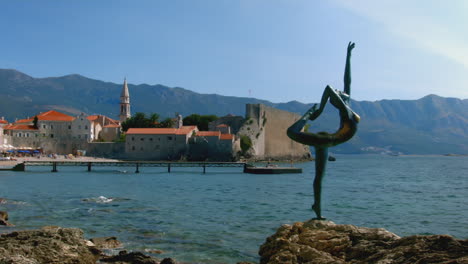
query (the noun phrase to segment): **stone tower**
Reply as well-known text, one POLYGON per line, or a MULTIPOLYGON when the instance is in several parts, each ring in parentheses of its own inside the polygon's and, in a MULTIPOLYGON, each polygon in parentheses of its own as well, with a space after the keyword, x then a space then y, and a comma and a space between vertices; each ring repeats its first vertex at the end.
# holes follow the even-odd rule
POLYGON ((125 77, 122 91, 120 97, 120 112, 119 119, 120 117, 120 122, 123 122, 127 120, 131 116, 130 111, 130 100, 128 88, 126 79, 125 77))

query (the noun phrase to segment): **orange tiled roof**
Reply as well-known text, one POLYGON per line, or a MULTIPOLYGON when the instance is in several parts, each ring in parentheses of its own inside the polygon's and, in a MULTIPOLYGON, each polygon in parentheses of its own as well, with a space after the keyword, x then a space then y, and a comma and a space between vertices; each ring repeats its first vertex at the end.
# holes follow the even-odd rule
POLYGON ((86 117, 89 121, 93 121, 99 118, 99 115, 91 115, 86 117))
POLYGON ((150 134, 169 135, 186 135, 188 134, 195 129, 196 129, 196 126, 184 126, 178 129, 176 128, 129 128, 126 134, 150 134))
POLYGON ((216 127, 227 127, 229 126, 225 124, 221 124, 216 127))
POLYGON ((45 112, 38 115, 37 114, 38 120, 51 121, 72 121, 76 118, 73 117, 54 110, 50 110, 50 111, 45 112))
POLYGON ((105 125, 106 123, 108 124, 103 126, 105 127, 108 127, 113 125, 120 126, 120 122, 116 120, 115 120, 103 115, 91 115, 86 117, 89 121, 93 121, 100 122, 97 120, 101 118, 102 121, 105 125))
POLYGON ((8 121, 4 120, 0 120, 0 124, 8 124, 8 121))
POLYGON ((115 120, 110 118, 108 118, 109 122, 110 122, 116 125, 120 125, 120 121, 115 120))
POLYGON ((234 137, 234 135, 232 134, 221 134, 220 139, 223 140, 232 140, 234 137))
POLYGON ((4 130, 34 130, 38 131, 36 130, 39 130, 32 125, 13 125, 11 124, 6 126, 5 125, 4 130))
POLYGON ((29 123, 33 122, 34 118, 29 118, 25 119, 21 119, 16 121, 15 124, 28 123, 29 123))
POLYGON ((117 124, 108 124, 110 125, 105 125, 104 128, 117 128, 121 126, 117 124))
POLYGON ((196 136, 200 136, 207 137, 214 136, 219 137, 221 133, 220 131, 200 131, 196 133, 196 136))

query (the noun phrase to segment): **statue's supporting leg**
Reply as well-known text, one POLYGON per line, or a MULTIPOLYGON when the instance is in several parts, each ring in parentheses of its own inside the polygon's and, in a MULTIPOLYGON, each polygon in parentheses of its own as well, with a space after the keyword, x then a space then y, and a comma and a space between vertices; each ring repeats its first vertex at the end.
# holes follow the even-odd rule
POLYGON ((325 175, 327 160, 328 162, 328 147, 315 147, 315 169, 314 190, 314 203, 312 208, 315 212, 317 216, 316 220, 324 220, 321 215, 321 190, 322 180, 325 175))

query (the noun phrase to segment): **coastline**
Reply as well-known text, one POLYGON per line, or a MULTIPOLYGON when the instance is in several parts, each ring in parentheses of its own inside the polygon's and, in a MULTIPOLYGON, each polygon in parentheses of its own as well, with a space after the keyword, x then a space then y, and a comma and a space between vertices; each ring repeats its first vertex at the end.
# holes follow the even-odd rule
POLYGON ((61 155, 56 158, 44 157, 42 157, 39 159, 32 157, 14 157, 15 160, 0 161, 0 168, 7 169, 9 169, 13 167, 18 164, 22 163, 25 161, 58 161, 56 162, 63 161, 75 161, 88 162, 99 161, 103 162, 108 161, 119 161, 119 159, 104 158, 92 157, 83 156, 75 157, 71 159, 70 158, 66 158, 65 159, 63 155, 61 155))

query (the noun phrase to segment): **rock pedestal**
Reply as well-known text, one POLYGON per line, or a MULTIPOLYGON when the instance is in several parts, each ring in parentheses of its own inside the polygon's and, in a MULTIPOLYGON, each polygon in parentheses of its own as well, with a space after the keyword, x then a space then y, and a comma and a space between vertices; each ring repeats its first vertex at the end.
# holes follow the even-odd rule
POLYGON ((278 229, 276 233, 268 238, 260 248, 261 264, 291 264, 295 263, 322 264, 332 263, 336 264, 345 263, 362 264, 366 263, 395 264, 430 263, 468 263, 468 240, 458 240, 448 235, 412 236, 402 238, 384 229, 358 227, 351 225, 337 225, 330 221, 311 220, 303 223, 299 222, 292 225, 284 225, 278 229))

